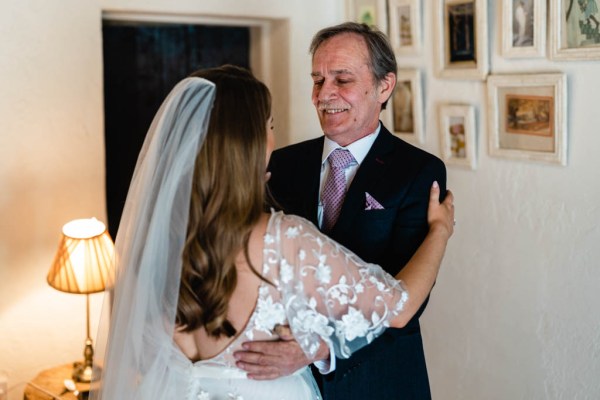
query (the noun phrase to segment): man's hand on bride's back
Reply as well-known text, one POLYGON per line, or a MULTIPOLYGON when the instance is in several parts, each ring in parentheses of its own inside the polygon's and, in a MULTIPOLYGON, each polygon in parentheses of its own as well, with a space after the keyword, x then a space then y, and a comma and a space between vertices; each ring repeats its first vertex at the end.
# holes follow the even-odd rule
POLYGON ((288 326, 280 326, 275 328, 280 340, 273 341, 252 341, 243 343, 243 350, 235 352, 233 356, 237 359, 236 365, 247 372, 249 379, 262 380, 269 380, 289 375, 317 360, 328 358, 329 352, 326 345, 322 344, 318 352, 316 360, 309 360, 299 345, 295 340, 288 326))

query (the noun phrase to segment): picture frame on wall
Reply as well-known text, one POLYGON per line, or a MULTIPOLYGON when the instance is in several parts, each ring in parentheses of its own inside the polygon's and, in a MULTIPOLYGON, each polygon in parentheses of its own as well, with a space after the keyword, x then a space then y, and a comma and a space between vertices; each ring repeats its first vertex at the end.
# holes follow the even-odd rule
POLYGON ((418 144, 423 143, 423 128, 422 107, 421 74, 418 69, 399 69, 398 71, 396 87, 393 94, 388 103, 385 113, 387 114, 386 125, 395 135, 405 140, 414 144, 418 144))
POLYGON ((443 161, 448 165, 454 165, 467 168, 472 170, 476 169, 476 150, 475 119, 475 111, 473 106, 461 104, 440 104, 438 108, 438 117, 442 155, 443 161))
POLYGON ((489 141, 489 152, 491 156, 559 164, 564 166, 567 162, 567 139, 566 106, 567 84, 566 75, 562 73, 541 73, 539 74, 505 75, 492 75, 488 77, 487 85, 488 95, 489 141))
POLYGON ((436 74, 439 78, 477 80, 484 80, 488 72, 488 47, 487 0, 435 0, 435 16, 434 29, 436 29, 435 63, 436 67, 436 74))
POLYGON ((389 36, 396 55, 418 55, 421 50, 421 4, 420 0, 389 0, 388 5, 389 27, 389 36))
POLYGON ((503 56, 509 58, 529 58, 544 57, 546 44, 546 27, 547 13, 545 0, 503 0, 503 24, 501 24, 502 34, 502 44, 503 56))
POLYGON ((549 3, 551 8, 550 25, 551 29, 550 36, 550 58, 554 60, 600 60, 600 0, 554 0, 549 3))
POLYGON ((384 33, 388 34, 388 28, 387 5, 386 0, 346 0, 346 4, 347 16, 349 20, 361 23, 364 23, 370 26, 375 26, 384 33))

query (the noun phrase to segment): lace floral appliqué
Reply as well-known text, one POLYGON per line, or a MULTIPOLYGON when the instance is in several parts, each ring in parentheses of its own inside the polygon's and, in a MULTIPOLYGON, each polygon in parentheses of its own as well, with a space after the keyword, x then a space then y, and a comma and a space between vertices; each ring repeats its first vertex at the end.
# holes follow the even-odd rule
POLYGON ((277 324, 283 324, 286 320, 286 316, 284 308, 282 304, 274 301, 272 296, 268 294, 268 287, 262 286, 259 290, 259 296, 255 316, 255 323, 254 328, 257 330, 270 333, 277 324))
POLYGON ((266 268, 273 273, 272 279, 279 284, 278 288, 282 298, 283 308, 276 307, 268 298, 259 305, 261 314, 261 327, 266 328, 285 314, 296 339, 308 356, 313 357, 323 341, 334 348, 336 355, 346 357, 375 338, 389 325, 389 321, 401 311, 407 298, 406 292, 398 282, 379 267, 366 263, 343 247, 326 237, 307 221, 299 217, 276 214, 273 218, 265 242, 266 268))

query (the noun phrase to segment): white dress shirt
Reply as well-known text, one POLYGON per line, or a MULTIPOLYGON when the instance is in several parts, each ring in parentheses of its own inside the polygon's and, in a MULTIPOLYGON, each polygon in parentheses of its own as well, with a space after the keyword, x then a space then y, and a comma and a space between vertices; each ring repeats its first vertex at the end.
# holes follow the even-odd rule
POLYGON ((329 138, 325 137, 324 141, 320 179, 318 206, 318 219, 319 227, 322 227, 323 211, 323 205, 321 200, 321 196, 326 178, 330 169, 329 162, 327 162, 328 157, 335 149, 339 148, 349 150, 356 161, 348 166, 345 170, 346 182, 346 189, 349 187, 356 173, 380 132, 381 124, 379 124, 376 130, 372 133, 356 141, 345 147, 340 146, 329 138))
MULTIPOLYGON (((345 147, 340 146, 335 142, 325 136, 324 142, 320 178, 318 209, 318 219, 319 227, 322 227, 323 213, 323 205, 321 199, 322 192, 325 181, 330 169, 329 162, 327 162, 328 157, 335 149, 340 148, 348 150, 353 155, 355 162, 351 164, 345 169, 346 185, 346 189, 349 187, 359 167, 362 163, 377 137, 380 131, 381 125, 380 123, 376 130, 372 133, 356 141, 345 147)), ((317 361, 313 363, 319 370, 321 374, 327 374, 335 370, 336 366, 334 349, 330 347, 330 356, 328 360, 317 361)))

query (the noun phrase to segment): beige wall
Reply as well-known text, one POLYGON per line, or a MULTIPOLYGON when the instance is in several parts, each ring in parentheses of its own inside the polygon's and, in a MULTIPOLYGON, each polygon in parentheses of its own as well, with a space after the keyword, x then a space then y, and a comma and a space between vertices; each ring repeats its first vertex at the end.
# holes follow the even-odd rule
MULTIPOLYGON (((440 154, 435 108, 440 101, 470 102, 477 108, 478 166, 474 172, 449 166, 449 184, 457 198, 457 228, 423 322, 427 358, 434 397, 441 400, 476 399, 600 399, 600 319, 597 308, 600 303, 600 227, 600 162, 596 152, 600 147, 599 62, 507 61, 500 56, 499 22, 489 21, 492 72, 565 71, 569 82, 569 166, 562 167, 488 157, 484 83, 441 80, 433 78, 432 2, 424 0, 424 47, 422 57, 401 59, 402 65, 419 67, 424 77, 425 149, 440 154)), ((312 32, 343 19, 343 0, 313 0, 89 0, 3 1, 0 16, 0 231, 0 371, 8 375, 11 400, 21 399, 24 383, 42 369, 81 358, 85 330, 85 298, 52 290, 44 279, 55 252, 62 224, 73 218, 93 216, 104 219, 103 123, 101 11, 149 11, 224 17, 271 18, 279 41, 288 34, 289 64, 283 74, 275 70, 268 79, 275 92, 275 106, 289 117, 289 130, 280 133, 280 144, 319 135, 319 128, 310 102, 309 57, 306 52, 312 32), (281 76, 289 76, 289 82, 280 82, 281 76)), ((500 2, 490 2, 490 15, 500 15, 500 2)), ((92 318, 99 313, 100 298, 93 297, 92 318)))
MULTIPOLYGON (((597 152, 600 147, 600 61, 576 62, 552 62, 547 59, 508 60, 501 56, 500 19, 502 1, 489 1, 489 41, 491 70, 493 74, 552 71, 563 71, 568 77, 568 167, 489 157, 488 152, 486 96, 485 84, 436 80, 433 76, 433 33, 429 28, 424 31, 424 58, 413 61, 425 72, 426 147, 437 153, 439 148, 435 106, 440 102, 462 102, 475 105, 477 114, 478 166, 476 171, 448 167, 448 184, 456 196, 458 223, 428 309, 423 319, 425 345, 434 400, 503 400, 510 399, 545 400, 600 399, 600 314, 597 310, 600 298, 600 164, 597 152)), ((424 1, 425 27, 433 26, 431 1, 424 1)))
MULTIPOLYGON (((274 90, 274 109, 281 115, 280 125, 293 127, 280 132, 279 143, 298 140, 305 135, 318 136, 320 132, 310 101, 310 88, 308 44, 312 33, 324 26, 338 21, 343 11, 339 1, 219 0, 188 1, 154 0, 52 0, 2 1, 0 16, 0 162, 0 371, 8 376, 10 400, 22 399, 23 384, 43 369, 81 359, 85 337, 85 297, 58 292, 47 285, 45 278, 57 247, 61 226, 71 219, 94 216, 105 221, 104 185, 103 100, 101 22, 102 12, 152 12, 210 18, 217 22, 225 18, 261 20, 271 27, 272 55, 286 61, 273 64, 288 70, 272 71, 273 66, 263 66, 263 70, 272 74, 264 77, 274 90)), ((92 295, 92 321, 99 316, 102 295, 92 295)))

